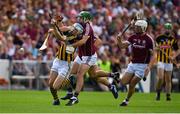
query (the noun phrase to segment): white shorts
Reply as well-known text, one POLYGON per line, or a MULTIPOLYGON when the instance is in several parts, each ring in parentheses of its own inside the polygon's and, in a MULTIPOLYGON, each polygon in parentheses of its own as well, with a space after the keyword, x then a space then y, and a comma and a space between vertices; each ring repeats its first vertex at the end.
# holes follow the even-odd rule
POLYGON ((138 78, 143 78, 144 77, 144 73, 145 69, 147 66, 147 64, 137 63, 129 63, 127 68, 125 72, 135 74, 135 76, 140 77, 138 78))
POLYGON ((53 64, 51 68, 51 70, 57 72, 58 74, 58 76, 66 77, 68 73, 69 71, 70 73, 70 69, 72 68, 72 61, 69 65, 67 61, 60 60, 56 58, 55 58, 53 62, 53 64))
POLYGON ((82 56, 81 58, 79 56, 76 56, 76 57, 75 59, 74 62, 78 63, 78 64, 82 64, 82 63, 88 64, 90 66, 96 65, 96 62, 97 62, 97 54, 95 53, 94 55, 91 56, 82 56), (82 59, 81 59, 82 58, 82 59))
POLYGON ((169 63, 158 62, 157 66, 158 70, 160 68, 165 70, 166 71, 172 71, 173 69, 173 64, 169 63))

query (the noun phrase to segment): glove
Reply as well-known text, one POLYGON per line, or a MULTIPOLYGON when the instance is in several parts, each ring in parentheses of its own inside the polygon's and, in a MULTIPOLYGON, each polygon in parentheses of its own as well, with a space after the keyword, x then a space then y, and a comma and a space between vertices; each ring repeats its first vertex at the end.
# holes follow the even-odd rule
POLYGON ((146 77, 143 77, 143 81, 146 81, 146 77))
POLYGON ((63 19, 63 16, 59 14, 57 15, 55 15, 55 19, 56 21, 60 21, 60 23, 63 19))
POLYGON ((54 19, 51 19, 51 22, 49 22, 53 25, 58 22, 54 19))

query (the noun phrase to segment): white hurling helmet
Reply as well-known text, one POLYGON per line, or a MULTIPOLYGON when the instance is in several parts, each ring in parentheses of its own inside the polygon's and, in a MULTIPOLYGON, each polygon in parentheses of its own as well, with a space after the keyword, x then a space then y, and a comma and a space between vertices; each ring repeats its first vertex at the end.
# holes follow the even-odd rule
POLYGON ((143 32, 145 32, 147 28, 148 24, 145 20, 138 20, 135 22, 135 26, 140 26, 141 27, 143 32))

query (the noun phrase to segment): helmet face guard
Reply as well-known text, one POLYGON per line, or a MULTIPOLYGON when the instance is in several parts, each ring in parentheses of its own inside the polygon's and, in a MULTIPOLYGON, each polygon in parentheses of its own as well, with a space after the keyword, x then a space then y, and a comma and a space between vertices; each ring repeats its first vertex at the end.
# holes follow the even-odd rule
POLYGON ((78 32, 78 33, 82 34, 83 32, 83 26, 81 24, 77 23, 75 23, 74 25, 73 23, 74 30, 75 28, 78 32))

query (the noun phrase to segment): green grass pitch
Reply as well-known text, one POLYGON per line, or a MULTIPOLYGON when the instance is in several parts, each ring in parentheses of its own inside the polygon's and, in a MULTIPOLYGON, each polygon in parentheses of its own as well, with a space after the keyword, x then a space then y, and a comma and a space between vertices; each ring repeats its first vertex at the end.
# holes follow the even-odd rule
MULTIPOLYGON (((135 113, 173 113, 180 113, 180 94, 178 93, 172 93, 172 101, 166 101, 165 98, 165 94, 161 94, 161 101, 156 101, 154 100, 155 96, 155 93, 145 94, 147 93, 135 93, 131 100, 131 101, 127 107, 119 107, 119 103, 122 102, 125 97, 126 93, 119 93, 120 97, 118 99, 114 99, 111 93, 109 92, 81 92, 80 96, 79 97, 80 102, 79 103, 75 105, 70 107, 64 105, 68 102, 66 101, 61 101, 61 105, 59 106, 52 106, 52 98, 49 91, 23 91, 25 90, 17 91, 13 90, 13 91, 4 90, 0 90, 0 113, 135 113)), ((64 97, 65 93, 66 92, 59 92, 58 94, 64 97)))

